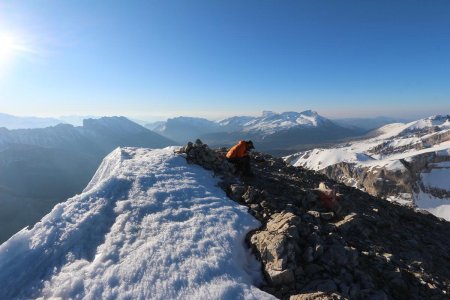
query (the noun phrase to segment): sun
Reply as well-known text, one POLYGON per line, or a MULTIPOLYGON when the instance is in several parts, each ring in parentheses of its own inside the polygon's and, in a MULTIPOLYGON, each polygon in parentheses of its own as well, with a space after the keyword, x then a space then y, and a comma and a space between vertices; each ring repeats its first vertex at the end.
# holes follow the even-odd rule
POLYGON ((4 65, 11 62, 16 56, 24 52, 28 52, 27 47, 22 43, 18 37, 11 34, 5 33, 0 32, 0 66, 4 65))

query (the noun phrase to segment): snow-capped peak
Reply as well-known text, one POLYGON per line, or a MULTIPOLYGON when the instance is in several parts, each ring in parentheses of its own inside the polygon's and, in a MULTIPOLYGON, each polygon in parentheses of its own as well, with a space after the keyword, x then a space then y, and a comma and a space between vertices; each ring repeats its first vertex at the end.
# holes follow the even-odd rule
POLYGON ((437 128, 442 129, 446 129, 450 128, 450 115, 437 115, 422 119, 408 123, 404 131, 413 131, 437 128))
POLYGON ((270 117, 276 115, 276 113, 272 111, 263 111, 262 113, 262 117, 270 117))
POLYGON ((290 129, 296 127, 316 127, 321 125, 326 119, 322 117, 315 112, 310 110, 299 112, 287 112, 279 113, 269 112, 271 113, 263 112, 262 117, 256 117, 252 120, 245 124, 243 130, 246 131, 255 131, 262 132, 266 134, 270 134, 274 133, 278 131, 290 129))

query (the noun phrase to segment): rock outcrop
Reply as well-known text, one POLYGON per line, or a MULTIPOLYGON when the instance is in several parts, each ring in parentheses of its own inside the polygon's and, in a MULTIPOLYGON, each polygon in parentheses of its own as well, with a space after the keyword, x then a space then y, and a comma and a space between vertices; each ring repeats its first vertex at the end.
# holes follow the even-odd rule
POLYGON ((248 234, 247 241, 262 264, 267 283, 261 288, 281 299, 450 299, 450 223, 427 213, 417 212, 410 208, 394 204, 361 191, 338 183, 320 173, 288 165, 282 160, 260 153, 251 153, 252 167, 255 177, 239 177, 234 174, 234 168, 225 159, 225 149, 214 150, 198 141, 189 144, 180 150, 189 162, 195 163, 213 171, 222 178, 220 185, 233 200, 247 206, 251 214, 261 221, 262 227, 248 234))

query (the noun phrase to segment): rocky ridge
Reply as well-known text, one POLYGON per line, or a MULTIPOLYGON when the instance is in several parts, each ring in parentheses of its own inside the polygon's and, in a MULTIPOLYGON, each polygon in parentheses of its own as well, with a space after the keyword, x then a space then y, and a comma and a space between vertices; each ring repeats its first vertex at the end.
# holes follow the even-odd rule
POLYGON ((449 299, 450 291, 450 223, 424 212, 417 212, 409 208, 392 203, 336 182, 322 174, 299 167, 288 166, 284 161, 262 153, 255 152, 251 154, 254 177, 239 177, 234 174, 234 167, 225 160, 226 149, 212 149, 198 140, 179 149, 190 163, 194 163, 212 171, 221 178, 220 185, 233 200, 247 206, 251 214, 261 221, 262 227, 248 234, 247 241, 262 264, 267 282, 262 289, 281 299, 449 299))

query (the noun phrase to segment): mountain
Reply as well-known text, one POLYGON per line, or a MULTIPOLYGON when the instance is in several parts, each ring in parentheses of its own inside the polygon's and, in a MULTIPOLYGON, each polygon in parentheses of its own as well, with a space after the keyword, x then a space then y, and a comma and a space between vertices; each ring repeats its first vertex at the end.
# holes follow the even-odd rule
POLYGON ((57 118, 63 122, 61 123, 70 124, 76 126, 82 126, 85 119, 97 119, 101 117, 89 115, 88 116, 72 115, 67 115, 65 116, 61 116, 57 118))
POLYGON ((364 130, 344 128, 321 116, 316 112, 308 110, 301 112, 289 112, 277 113, 269 111, 264 111, 261 116, 254 117, 250 116, 237 116, 218 121, 211 121, 206 119, 182 117, 170 119, 165 123, 161 123, 157 126, 149 125, 154 131, 182 143, 199 138, 203 141, 213 146, 229 146, 243 139, 247 140, 251 139, 259 149, 275 154, 284 153, 293 153, 297 149, 301 149, 312 146, 363 134, 364 130))
POLYGON ((144 127, 153 131, 154 131, 159 128, 163 126, 167 122, 165 121, 155 121, 157 122, 148 123, 144 124, 144 127))
POLYGON ((0 128, 3 127, 10 129, 16 129, 39 128, 43 128, 56 125, 63 122, 59 120, 54 118, 26 117, 20 117, 2 113, 0 113, 0 128))
POLYGON ((449 292, 450 223, 419 211, 392 203, 338 183, 317 172, 289 166, 284 161, 262 153, 251 153, 251 164, 256 176, 239 178, 233 172, 233 166, 224 159, 222 149, 214 150, 199 142, 181 148, 150 149, 129 147, 116 149, 106 157, 83 192, 58 205, 31 229, 23 229, 0 246, 0 299, 168 299, 343 299, 445 299, 449 292), (328 197, 327 185, 339 190, 336 199, 328 197))
POLYGON ((205 170, 189 165, 183 157, 174 154, 174 148, 155 150, 139 148, 118 148, 106 157, 90 182, 82 193, 57 206, 30 230, 24 229, 0 246, 0 299, 56 298, 71 299, 105 299, 120 298, 143 299, 274 299, 270 295, 258 289, 255 285, 262 282, 259 264, 243 243, 246 233, 260 225, 258 221, 246 212, 245 208, 226 198, 225 193, 216 185, 217 181, 205 170))
POLYGON ((376 129, 385 125, 395 123, 400 123, 398 122, 405 123, 413 120, 409 120, 398 118, 380 116, 373 118, 348 118, 332 119, 333 122, 343 127, 350 128, 357 128, 362 129, 367 131, 376 129))
POLYGON ((10 130, 0 127, 0 188, 1 192, 0 197, 0 243, 5 240, 19 229, 35 223, 57 203, 62 201, 75 194, 81 192, 91 178, 104 156, 119 146, 133 146, 157 148, 175 144, 173 142, 130 121, 123 117, 109 117, 98 119, 86 119, 82 127, 76 127, 66 124, 40 129, 26 129, 10 130))
POLYGON ((370 134, 371 138, 352 142, 329 149, 316 149, 305 151, 285 157, 286 161, 296 166, 300 166, 319 171, 341 182, 364 190, 373 195, 383 197, 391 200, 425 209, 439 216, 450 220, 450 181, 446 180, 450 177, 450 115, 444 116, 434 116, 407 123, 396 123, 384 126, 370 134))
POLYGON ((175 118, 171 118, 155 127, 151 125, 149 126, 154 128, 152 130, 160 134, 169 138, 176 141, 181 144, 186 142, 190 140, 194 140, 205 134, 219 131, 219 126, 216 122, 208 120, 203 118, 185 117, 177 117, 175 118))
POLYGON ((273 134, 280 131, 287 130, 294 128, 302 127, 306 128, 315 127, 319 127, 330 121, 321 116, 316 112, 309 110, 298 113, 296 112, 285 112, 278 114, 273 112, 267 111, 263 113, 262 117, 256 118, 253 121, 246 123, 243 130, 249 132, 254 131, 261 132, 267 135, 273 134))

